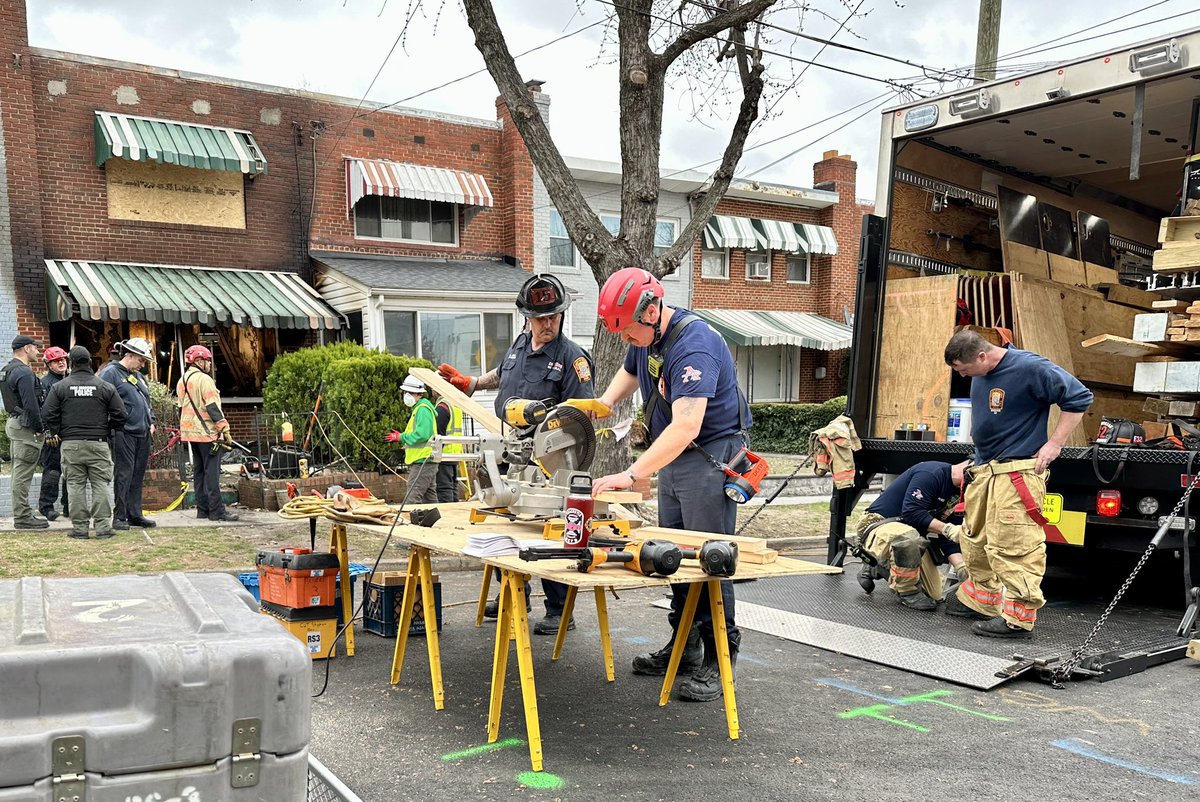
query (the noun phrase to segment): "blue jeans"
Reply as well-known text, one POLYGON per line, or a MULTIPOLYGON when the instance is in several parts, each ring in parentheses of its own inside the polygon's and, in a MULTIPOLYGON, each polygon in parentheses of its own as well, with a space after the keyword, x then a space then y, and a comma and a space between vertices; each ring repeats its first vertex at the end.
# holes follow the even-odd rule
MULTIPOLYGON (((725 495, 723 488, 726 475, 705 458, 704 454, 694 448, 686 450, 659 472, 658 499, 659 527, 731 535, 735 532, 737 505, 725 495)), ((717 461, 725 463, 746 443, 744 437, 738 433, 706 443, 704 449, 717 461)), ((732 581, 724 580, 721 585, 726 625, 730 640, 736 643, 740 634, 735 624, 735 595, 732 581)), ((712 616, 708 598, 708 589, 705 585, 694 618, 706 643, 713 640, 712 616)), ((669 621, 673 629, 677 628, 686 599, 689 585, 671 584, 672 597, 669 621)))

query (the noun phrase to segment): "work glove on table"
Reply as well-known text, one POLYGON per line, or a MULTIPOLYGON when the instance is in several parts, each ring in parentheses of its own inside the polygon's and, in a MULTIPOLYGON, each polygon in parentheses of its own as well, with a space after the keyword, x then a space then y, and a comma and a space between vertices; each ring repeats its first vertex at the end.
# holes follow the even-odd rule
POLYGON ((401 441, 402 433, 397 430, 393 430, 386 434, 384 439, 388 442, 393 442, 397 443, 401 441))
POLYGON ((954 543, 958 543, 963 531, 961 525, 951 524, 945 524, 942 531, 942 535, 954 543))
POLYGON ((438 366, 438 371, 439 375, 457 389, 467 394, 471 393, 474 382, 473 378, 463 374, 449 364, 443 363, 438 366))

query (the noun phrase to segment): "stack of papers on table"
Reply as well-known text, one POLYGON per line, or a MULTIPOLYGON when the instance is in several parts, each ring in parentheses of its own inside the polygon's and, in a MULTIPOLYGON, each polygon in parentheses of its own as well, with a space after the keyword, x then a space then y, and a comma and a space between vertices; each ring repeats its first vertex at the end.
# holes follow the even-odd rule
POLYGON ((519 539, 507 534, 493 533, 473 533, 468 535, 466 544, 463 550, 465 554, 478 557, 487 557, 517 555, 521 549, 559 548, 563 544, 558 540, 547 540, 542 538, 532 539, 519 539))

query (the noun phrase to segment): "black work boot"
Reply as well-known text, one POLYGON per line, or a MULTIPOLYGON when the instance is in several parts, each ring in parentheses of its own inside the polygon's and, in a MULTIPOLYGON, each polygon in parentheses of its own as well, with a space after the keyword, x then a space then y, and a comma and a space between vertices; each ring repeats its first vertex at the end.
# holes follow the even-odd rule
POLYGON ((952 595, 947 597, 946 601, 945 612, 948 615, 984 621, 989 620, 990 616, 980 613, 966 605, 958 599, 957 595, 952 595))
POLYGON ((867 594, 871 594, 875 588, 874 573, 872 567, 864 562, 857 576, 857 580, 860 585, 867 594))
POLYGON ((1028 639, 1032 637, 1032 631, 1009 625, 1001 615, 987 620, 975 623, 972 627, 973 633, 984 637, 1007 639, 1028 639))
POLYGON ((937 602, 918 589, 907 593, 898 593, 897 595, 901 604, 910 609, 924 611, 934 611, 937 607, 937 602))
MULTIPOLYGON (((485 603, 484 616, 487 619, 497 619, 499 615, 499 596, 485 603)), ((532 609, 528 595, 526 595, 526 613, 532 609)))
MULTIPOLYGON (((687 701, 704 702, 714 701, 723 697, 723 691, 715 643, 711 636, 706 636, 703 642, 705 651, 703 665, 680 685, 679 694, 680 698, 687 701)), ((734 630, 729 636, 730 663, 735 675, 737 658, 741 639, 739 630, 734 630)))
MULTIPOLYGON (((668 643, 656 652, 640 654, 634 658, 632 665, 634 674, 657 676, 662 676, 666 674, 677 633, 674 633, 668 643)), ((704 649, 697 626, 693 625, 688 635, 678 672, 682 674, 694 672, 701 667, 704 657, 704 649)))
MULTIPOLYGON (((534 634, 541 635, 557 635, 561 622, 561 613, 557 614, 547 612, 545 616, 536 622, 533 628, 534 634)), ((569 631, 575 629, 575 624, 573 617, 568 621, 567 630, 569 631)))

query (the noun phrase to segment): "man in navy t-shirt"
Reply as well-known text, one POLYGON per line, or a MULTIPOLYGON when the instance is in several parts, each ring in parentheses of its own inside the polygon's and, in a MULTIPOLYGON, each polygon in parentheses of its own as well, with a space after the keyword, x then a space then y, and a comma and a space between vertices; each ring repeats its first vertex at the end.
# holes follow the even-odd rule
MULTIPOLYGON (((749 409, 738 388, 736 368, 726 342, 715 330, 688 310, 663 303, 663 286, 652 274, 639 268, 625 268, 613 274, 601 289, 597 311, 607 328, 630 346, 623 367, 617 371, 600 400, 611 407, 639 390, 646 401, 646 419, 652 445, 624 472, 601 477, 594 482, 593 493, 624 489, 658 471, 659 525, 664 527, 733 535, 736 519, 736 504, 724 494, 725 473, 713 463, 726 464, 747 442, 745 433, 751 423, 749 409)), ((698 631, 689 632, 680 670, 695 671, 680 687, 680 697, 694 701, 710 701, 722 697, 717 650, 726 644, 718 644, 705 587, 696 612, 698 631)), ((636 657, 632 665, 636 674, 665 675, 686 599, 687 585, 673 583, 671 613, 672 640, 661 650, 636 657)), ((721 585, 730 662, 735 663, 741 635, 735 624, 733 584, 725 580, 721 585)))
POLYGON ((961 375, 971 378, 972 437, 976 450, 976 465, 969 470, 969 484, 965 490, 966 524, 960 541, 970 577, 946 604, 946 613, 981 620, 972 627, 975 634, 999 638, 1030 638, 1039 609, 1046 603, 1039 587, 1045 572, 1045 536, 1057 532, 1040 513, 1050 466, 1094 400, 1091 391, 1062 368, 1037 354, 992 344, 976 332, 966 328, 952 337, 945 349, 944 362, 961 375), (1060 416, 1052 434, 1047 434, 1050 406, 1059 406, 1060 416))

